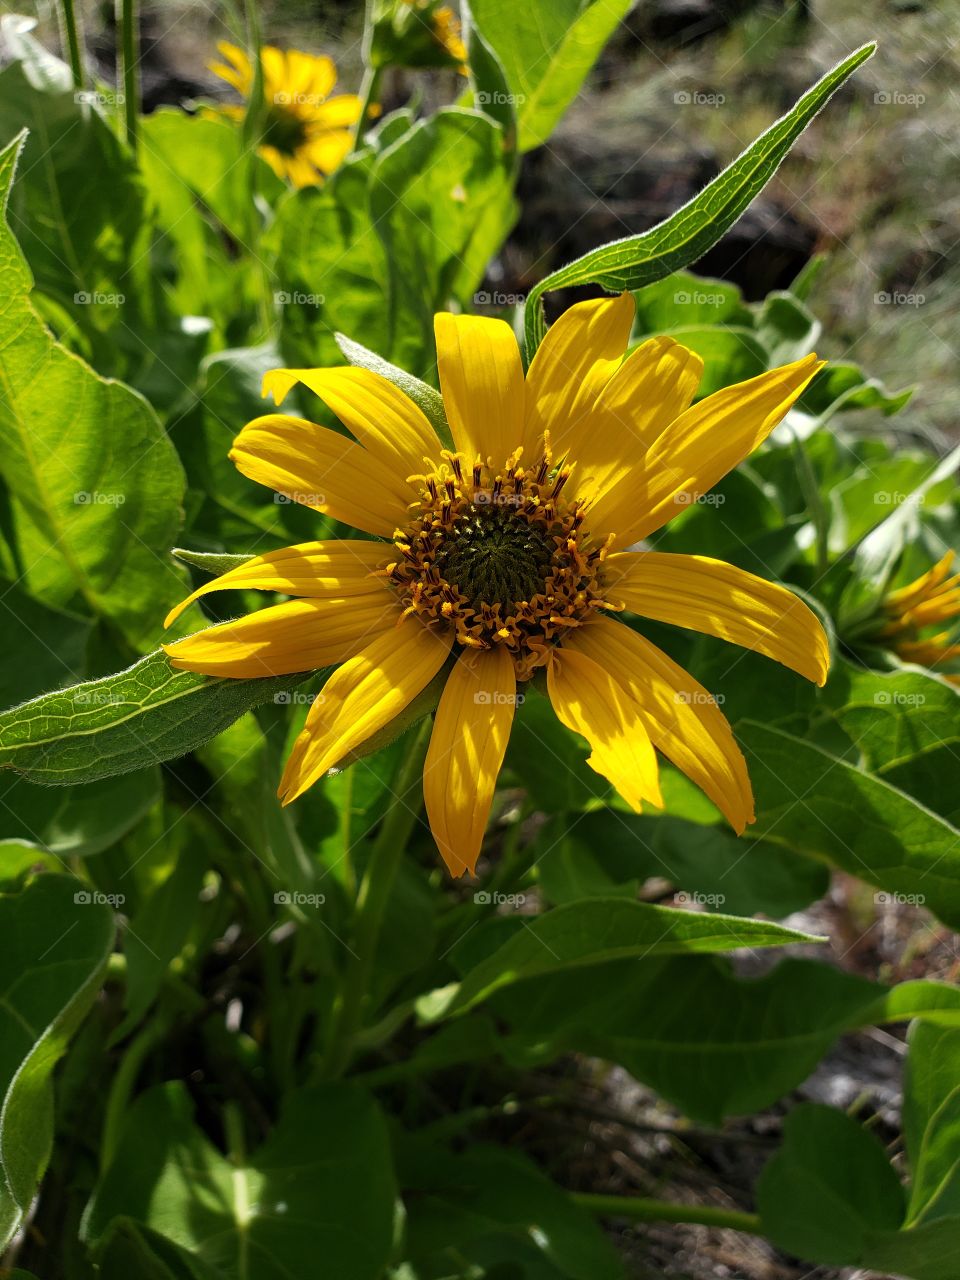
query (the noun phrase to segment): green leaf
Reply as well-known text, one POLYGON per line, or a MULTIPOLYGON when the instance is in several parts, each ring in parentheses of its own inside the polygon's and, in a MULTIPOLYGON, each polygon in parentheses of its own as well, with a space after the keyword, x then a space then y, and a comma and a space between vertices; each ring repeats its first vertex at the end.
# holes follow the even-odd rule
POLYGON ((788 292, 778 291, 768 294, 759 310, 756 319, 756 332, 766 351, 769 367, 774 367, 800 359, 814 349, 821 332, 821 326, 800 300, 788 292))
POLYGON ((501 130, 488 116, 458 108, 447 108, 422 121, 379 156, 373 167, 369 192, 370 213, 389 265, 387 304, 391 354, 405 368, 425 370, 434 366, 434 313, 446 308, 451 297, 466 304, 512 225, 515 215, 510 167, 504 157, 501 130))
POLYGON ((580 739, 559 722, 547 697, 534 691, 520 695, 506 755, 506 764, 529 791, 535 803, 549 812, 572 812, 592 807, 611 792, 610 785, 586 764, 586 750, 580 739))
POLYGON ((393 354, 387 313, 384 306, 389 270, 382 244, 370 215, 368 196, 373 154, 362 154, 346 162, 323 187, 300 191, 280 205, 266 241, 276 260, 278 296, 287 296, 280 313, 282 362, 297 367, 339 364, 338 348, 333 335, 338 332, 362 339, 378 352, 388 356, 393 354))
POLYGON ((839 555, 856 544, 875 526, 889 508, 902 504, 908 494, 925 481, 931 470, 931 460, 928 454, 904 452, 887 459, 871 459, 831 489, 829 496, 833 516, 830 534, 830 550, 839 555))
POLYGON ((864 1255, 866 1265, 872 1271, 877 1270, 883 1274, 911 1277, 915 1280, 955 1280, 960 1270, 960 1216, 935 1220, 928 1225, 895 1233, 891 1232, 876 1233, 868 1239, 864 1255))
POLYGON ((869 1270, 921 1280, 954 1280, 960 1260, 960 1216, 957 1209, 957 1044, 960 1033, 921 1025, 911 1035, 905 1103, 905 1124, 914 1177, 913 1211, 918 1196, 932 1212, 904 1218, 904 1196, 899 1180, 877 1140, 848 1115, 822 1106, 802 1105, 786 1120, 784 1145, 764 1170, 756 1190, 763 1228, 776 1245, 797 1256, 830 1265, 857 1265, 869 1270), (931 1063, 926 1054, 947 1046, 946 1060, 931 1063))
POLYGON ((198 906, 198 898, 208 863, 205 851, 190 842, 178 851, 172 870, 150 893, 127 926, 124 939, 127 972, 124 1021, 111 1037, 114 1043, 122 1039, 140 1020, 155 998, 170 964, 181 951, 194 923, 198 906))
MULTIPOLYGON (((147 157, 147 172, 155 186, 157 170, 176 177, 233 237, 245 243, 250 231, 250 190, 241 130, 236 123, 218 115, 213 111, 191 115, 172 107, 158 110, 144 117, 142 123, 142 145, 147 157)), ((257 174, 273 198, 284 188, 266 164, 257 160, 257 174)))
POLYGON ((939 462, 933 461, 927 478, 895 505, 894 509, 858 543, 853 558, 851 580, 841 597, 837 611, 838 627, 843 633, 872 612, 889 583, 908 536, 916 533, 919 522, 919 511, 930 492, 947 479, 955 477, 960 461, 960 446, 939 462))
MULTIPOLYGON (((229 830, 244 841, 249 855, 258 858, 274 875, 276 892, 317 893, 318 868, 299 838, 292 811, 279 805, 276 795, 284 754, 280 749, 286 729, 286 716, 273 725, 272 736, 254 714, 247 714, 200 751, 200 759, 217 782, 217 798, 223 802, 229 830)), ((305 691, 296 695, 298 709, 304 716, 310 701, 312 684, 308 684, 305 691)), ((274 695, 272 701, 284 709, 293 698, 286 691, 274 695)), ((317 803, 312 792, 304 801, 308 807, 317 803)), ((315 920, 317 912, 308 912, 306 919, 315 920)), ((263 712, 274 710, 268 702, 263 712)), ((295 912, 302 920, 304 912, 295 912)))
POLYGON ((892 394, 878 380, 865 377, 859 366, 846 362, 832 362, 820 371, 805 391, 798 403, 801 408, 824 421, 841 411, 861 409, 877 409, 886 416, 894 415, 909 401, 913 393, 912 388, 892 394))
POLYGON ((92 856, 109 848, 140 822, 160 797, 160 773, 154 765, 126 775, 123 779, 105 778, 84 786, 62 787, 55 792, 13 775, 0 776, 0 796, 3 808, 0 812, 0 829, 6 838, 30 840, 36 847, 59 858, 92 856))
POLYGON ((198 568, 211 576, 219 576, 254 558, 252 554, 207 553, 179 548, 172 548, 171 555, 182 562, 198 568))
MULTIPOLYGON (((30 274, 6 223, 0 229, 0 282, 6 302, 0 321, 0 472, 10 492, 18 547, 27 567, 25 583, 45 604, 62 609, 80 601, 85 612, 112 619, 136 648, 158 633, 165 608, 182 592, 182 578, 162 553, 173 543, 180 521, 183 478, 178 459, 148 404, 122 384, 104 380, 53 340, 29 303, 30 274)), ((22 142, 19 138, 0 153, 0 206, 5 208, 22 142)))
MULTIPOLYGON (((539 832, 531 851, 539 883, 548 901, 555 906, 590 898, 606 898, 621 896, 632 900, 637 897, 640 880, 644 874, 642 861, 606 857, 607 850, 597 846, 589 835, 585 837, 579 828, 590 815, 585 815, 574 825, 569 816, 561 813, 551 817, 539 832)), ((614 822, 621 815, 615 813, 614 822)))
MULTIPOLYGON (((192 541, 206 540, 213 547, 250 545, 252 537, 258 534, 257 551, 262 552, 312 538, 322 538, 331 525, 316 513, 242 476, 228 456, 233 440, 247 422, 270 410, 272 404, 261 397, 263 374, 286 363, 275 345, 267 343, 258 346, 234 348, 218 352, 201 362, 201 395, 195 413, 185 415, 172 429, 172 436, 185 466, 191 489, 207 497, 204 505, 191 522, 192 541)), ((284 403, 284 412, 298 413, 296 394, 291 394, 284 403)))
MULTIPOLYGON (((517 930, 509 940, 468 970, 445 1012, 447 1017, 459 1014, 491 997, 494 993, 514 983, 560 971, 598 965, 620 958, 644 958, 783 945, 789 942, 819 941, 811 936, 770 923, 716 914, 704 914, 611 898, 575 902, 535 917, 517 917, 517 930)), ((497 928, 494 939, 499 935, 500 921, 492 921, 497 928)), ((476 936, 470 946, 477 946, 476 936)))
POLYGON ((784 157, 827 101, 877 47, 867 43, 836 66, 807 91, 790 111, 778 120, 698 195, 660 224, 645 233, 615 241, 590 252, 540 281, 527 298, 525 329, 528 360, 532 358, 545 332, 541 296, 549 290, 596 282, 610 293, 641 288, 697 261, 728 230, 775 173, 784 157))
POLYGON ((441 395, 434 388, 342 334, 337 333, 336 340, 340 350, 350 364, 368 369, 386 378, 400 388, 423 412, 437 432, 444 446, 452 450, 454 446, 441 395))
POLYGON ((368 837, 378 824, 388 803, 399 762, 408 747, 402 736, 381 750, 370 754, 322 779, 315 791, 325 804, 332 818, 319 833, 315 845, 318 858, 334 877, 341 879, 352 877, 357 852, 363 849, 368 837))
POLYGON ((960 817, 960 797, 956 796, 952 784, 960 735, 960 692, 946 681, 918 671, 875 672, 841 661, 835 665, 824 695, 842 729, 856 744, 862 754, 864 767, 956 825, 960 817))
POLYGON ((15 839, 0 841, 0 890, 11 891, 17 888, 20 880, 26 872, 34 873, 39 870, 60 871, 61 867, 56 858, 38 851, 35 845, 29 842, 15 839))
POLYGON ((706 325, 674 328, 662 331, 699 355, 705 364, 697 392, 698 398, 710 395, 722 388, 757 376, 768 368, 769 361, 765 347, 758 337, 748 329, 739 326, 719 327, 706 325))
POLYGON ((0 1096, 3 1100, 0 1121, 0 1251, 9 1239, 3 1228, 12 1231, 31 1204, 49 1159, 53 1137, 53 1070, 96 997, 112 947, 115 930, 113 912, 69 876, 41 876, 15 897, 0 897, 0 1096))
POLYGON ((135 1220, 196 1255, 212 1275, 233 1280, 315 1280, 319 1257, 326 1272, 340 1280, 379 1280, 391 1253, 395 1194, 386 1124, 371 1097, 354 1085, 333 1085, 302 1090, 285 1096, 278 1123, 264 1143, 246 1160, 237 1152, 232 1160, 224 1156, 193 1121, 192 1104, 184 1086, 177 1081, 143 1093, 129 1111, 114 1159, 97 1188, 86 1219, 86 1237, 96 1242, 118 1215, 135 1220))
POLYGON ((97 1252, 98 1274, 102 1280, 128 1280, 133 1275, 139 1280, 215 1280, 215 1273, 190 1252, 175 1245, 161 1235, 129 1219, 118 1217, 112 1221, 97 1252))
POLYGON ((158 650, 118 674, 51 693, 0 714, 0 768, 12 768, 30 780, 53 785, 92 782, 180 756, 219 734, 248 710, 296 685, 304 677, 290 676, 245 680, 211 677, 174 669, 164 652, 158 650))
POLYGON ((695 275, 685 271, 677 271, 638 290, 635 295, 636 313, 633 336, 646 336, 689 327, 715 327, 722 326, 753 329, 754 313, 744 302, 739 287, 727 281, 695 275))
POLYGON ((884 781, 789 733, 745 720, 737 726, 738 737, 746 752, 757 801, 756 833, 814 858, 824 858, 853 875, 926 907, 952 926, 960 924, 960 835, 954 827, 884 781))
MULTIPOLYGON (((187 254, 182 264, 161 242, 154 216, 163 206, 144 189, 143 170, 118 138, 116 94, 106 83, 77 93, 68 67, 43 49, 26 29, 23 17, 8 14, 3 25, 5 44, 16 60, 0 74, 0 138, 8 139, 25 127, 29 132, 22 169, 6 212, 37 282, 36 304, 66 345, 87 359, 101 373, 120 377, 146 395, 160 412, 171 412, 188 389, 210 325, 197 315, 214 289, 202 291, 201 264, 187 254), (195 287, 178 291, 172 300, 194 304, 174 312, 168 292, 172 276, 195 287)), ((222 273, 235 301, 237 270, 218 244, 222 273)), ((178 231, 190 227, 197 212, 188 206, 169 216, 178 231)), ((139 156, 149 164, 152 154, 143 147, 139 156)))
POLYGON ((534 1276, 548 1280, 623 1280, 624 1268, 612 1244, 589 1216, 520 1153, 473 1145, 464 1154, 452 1155, 422 1140, 406 1138, 399 1147, 404 1190, 409 1193, 406 1251, 420 1275, 450 1276, 450 1253, 482 1270, 457 1273, 490 1276, 534 1276))
POLYGON ((505 151, 514 151, 517 146, 517 115, 515 97, 511 92, 503 67, 489 42, 477 26, 468 0, 462 0, 460 8, 467 51, 467 67, 473 94, 473 105, 496 121, 503 129, 503 143, 505 151))
POLYGON ((52 687, 82 678, 86 668, 86 650, 92 626, 90 620, 43 605, 12 585, 0 584, 0 614, 4 635, 5 662, 0 671, 0 706, 5 707, 52 687))
POLYGON ((529 0, 521 6, 508 0, 470 0, 475 26, 495 53, 503 69, 517 117, 521 153, 546 142, 595 63, 605 43, 632 6, 633 0, 529 0))
POLYGON ((617 1063, 696 1120, 717 1125, 725 1116, 746 1114, 768 1107, 803 1081, 841 1034, 861 1027, 921 1017, 939 1025, 960 1027, 960 991, 944 984, 915 980, 890 989, 810 960, 785 959, 761 978, 741 979, 721 957, 684 956, 661 960, 622 960, 601 966, 549 975, 505 988, 494 996, 489 1009, 511 1030, 504 1051, 518 1066, 538 1065, 574 1051, 617 1063))
POLYGON ((34 276, 38 289, 61 304, 74 324, 88 333, 116 323, 122 305, 77 304, 75 294, 124 298, 131 292, 130 268, 144 221, 144 194, 135 164, 96 105, 78 102, 68 67, 47 53, 30 34, 21 30, 11 41, 12 27, 17 18, 4 23, 4 35, 16 59, 0 73, 0 138, 6 140, 26 129, 30 133, 23 145, 23 169, 6 212, 34 276))
POLYGON ((911 1190, 906 1219, 909 1228, 949 1217, 960 1217, 960 1029, 918 1021, 911 1027, 904 1087, 903 1125, 911 1172, 911 1190))
MULTIPOLYGON (((542 884, 550 899, 558 903, 585 896, 608 896, 614 885, 634 885, 649 878, 666 879, 700 906, 744 917, 761 912, 772 918, 780 919, 808 905, 826 892, 830 876, 825 866, 768 843, 739 837, 724 827, 702 824, 670 816, 649 816, 604 809, 582 815, 564 840, 547 828, 537 866, 542 884), (598 880, 594 889, 585 880, 592 872, 598 880)), ((557 825, 569 826, 569 819, 560 818, 557 825)))
POLYGON ((784 1146, 766 1165, 756 1191, 764 1231, 781 1250, 813 1262, 852 1266, 863 1263, 868 1237, 875 1231, 897 1230, 904 1216, 904 1201, 902 1188, 879 1140, 850 1116, 826 1106, 805 1103, 793 1109, 784 1126, 784 1146))

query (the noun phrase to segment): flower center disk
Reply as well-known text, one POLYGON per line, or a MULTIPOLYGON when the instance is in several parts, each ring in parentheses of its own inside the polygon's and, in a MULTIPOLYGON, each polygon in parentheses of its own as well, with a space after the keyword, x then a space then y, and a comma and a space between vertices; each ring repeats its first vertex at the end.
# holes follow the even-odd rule
POLYGON ((459 517, 454 525, 453 536, 445 539, 437 551, 436 564, 444 579, 455 586, 471 601, 506 607, 530 600, 542 591, 552 565, 556 542, 548 531, 501 506, 478 505, 459 517))
POLYGON ((295 109, 288 105, 274 101, 268 111, 263 125, 262 144, 273 148, 285 155, 294 155, 305 142, 307 135, 304 121, 295 109))
POLYGON ((460 645, 483 649, 505 644, 514 660, 518 680, 527 679, 547 661, 551 647, 568 628, 580 625, 599 608, 606 608, 596 576, 607 547, 592 546, 583 531, 580 504, 564 502, 561 494, 570 470, 553 468, 545 455, 534 468, 521 468, 515 455, 498 471, 478 461, 471 469, 462 454, 443 454, 444 461, 435 472, 415 478, 421 485, 421 499, 412 505, 410 523, 394 536, 400 558, 385 571, 405 607, 405 615, 417 614, 431 628, 452 628, 460 645))

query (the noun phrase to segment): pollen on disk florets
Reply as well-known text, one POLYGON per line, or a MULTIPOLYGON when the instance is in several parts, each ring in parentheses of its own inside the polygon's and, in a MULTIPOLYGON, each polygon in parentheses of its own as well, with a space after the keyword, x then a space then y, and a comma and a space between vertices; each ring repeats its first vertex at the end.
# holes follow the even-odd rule
POLYGON ((405 616, 415 615, 432 628, 452 627, 459 644, 481 650, 504 644, 514 659, 517 679, 526 680, 547 660, 550 648, 569 629, 580 625, 598 609, 612 607, 603 600, 597 575, 607 544, 592 545, 584 530, 581 504, 561 497, 571 468, 553 468, 547 447, 542 457, 530 468, 521 467, 519 450, 500 467, 447 452, 436 470, 414 478, 421 486, 421 499, 411 506, 411 521, 393 537, 400 556, 385 572, 405 607, 405 616))

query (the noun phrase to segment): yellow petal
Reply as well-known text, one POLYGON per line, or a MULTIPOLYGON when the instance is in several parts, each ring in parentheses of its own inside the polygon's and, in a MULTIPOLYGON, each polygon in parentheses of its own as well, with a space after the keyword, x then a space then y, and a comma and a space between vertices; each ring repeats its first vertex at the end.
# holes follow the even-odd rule
POLYGON ((248 423, 235 440, 229 455, 243 475, 314 509, 370 533, 389 538, 408 517, 407 505, 415 496, 412 486, 358 443, 322 426, 281 414, 269 414, 248 423))
POLYGON ((323 177, 307 157, 302 148, 294 154, 283 158, 284 167, 286 175, 297 190, 321 184, 323 177))
POLYGON ((712 635, 766 655, 822 686, 826 681, 830 659, 828 641, 819 619, 803 601, 789 590, 722 561, 702 556, 650 552, 611 554, 604 563, 604 583, 611 599, 624 603, 629 610, 649 618, 712 635))
POLYGON ((257 153, 268 163, 278 178, 282 181, 286 180, 288 176, 286 159, 283 154, 274 147, 266 146, 260 146, 257 153))
POLYGON ((462 650, 445 685, 438 707, 424 769, 424 798, 432 832, 450 874, 457 876, 475 871, 498 776, 510 734, 516 698, 514 663, 503 646, 485 650, 462 650))
POLYGON ((329 96, 336 84, 337 74, 334 62, 326 55, 313 56, 299 51, 288 51, 288 66, 291 88, 295 94, 308 97, 312 103, 318 103, 329 96))
POLYGON ((617 545, 625 546, 650 535, 696 498, 711 489, 770 434, 824 363, 813 355, 716 392, 677 417, 653 443, 639 466, 604 493, 587 514, 587 523, 594 531, 615 533, 617 545))
POLYGON ((616 297, 585 301, 571 306, 549 328, 527 371, 527 432, 533 452, 545 430, 549 430, 555 455, 561 457, 571 452, 574 438, 579 438, 581 426, 601 391, 618 367, 626 349, 635 312, 633 294, 624 293, 616 297))
POLYGON ((501 467, 509 455, 524 443, 524 381, 519 349, 513 332, 505 322, 488 318, 440 313, 435 316, 435 330, 440 381, 444 403, 456 447, 472 461, 478 454, 485 460, 490 457, 495 467, 501 467))
POLYGON ((318 103, 311 110, 309 116, 311 133, 314 129, 330 131, 350 129, 358 120, 362 111, 362 101, 357 95, 341 94, 318 103))
POLYGON ((575 465, 573 482, 579 496, 601 494, 624 477, 635 473, 654 442, 677 416, 689 407, 698 387, 703 367, 702 357, 663 335, 644 342, 631 353, 601 390, 595 403, 571 437, 569 457, 575 465))
POLYGON ((309 138, 301 149, 301 157, 321 173, 330 174, 338 168, 349 153, 353 144, 353 134, 345 130, 322 131, 318 136, 309 138))
POLYGON ((225 41, 219 41, 217 45, 218 50, 225 61, 224 63, 208 63, 208 69, 234 87, 244 97, 248 96, 253 79, 253 70, 249 59, 245 51, 237 46, 225 41))
POLYGON ((938 589, 948 577, 955 557, 954 550, 949 550, 941 559, 922 575, 904 586, 890 592, 884 598, 885 607, 891 611, 899 612, 908 610, 924 599, 932 592, 938 589))
POLYGON ((348 659, 378 634, 387 633, 392 641, 401 612, 400 606, 387 595, 352 598, 298 599, 264 609, 238 620, 219 624, 164 647, 175 668, 234 678, 252 678, 314 670, 348 659))
POLYGON ((380 374, 357 366, 313 369, 279 369, 268 372, 263 379, 263 395, 272 392, 278 406, 294 384, 300 382, 321 399, 372 455, 403 477, 424 472, 424 456, 438 460, 442 445, 425 415, 400 389, 380 374))
POLYGON ((290 79, 287 67, 287 57, 284 51, 274 46, 267 45, 261 47, 261 59, 263 74, 263 87, 265 100, 269 102, 274 100, 277 94, 288 93, 290 79))
POLYGON ((633 703, 655 746, 706 793, 739 834, 754 819, 752 791, 743 755, 736 743, 730 725, 707 690, 655 646, 621 622, 600 618, 578 629, 564 642, 564 648, 584 653, 606 669, 633 703))
POLYGON ((212 61, 207 63, 207 69, 228 83, 243 97, 247 97, 250 89, 250 82, 248 78, 227 64, 212 61))
POLYGON ((594 771, 607 779, 638 813, 646 802, 662 808, 656 757, 650 737, 632 698, 628 696, 597 661, 576 650, 562 646, 554 650, 547 671, 547 685, 551 702, 558 717, 568 728, 586 738, 592 750, 587 762, 594 771))
POLYGON ((280 783, 279 794, 285 804, 291 802, 331 768, 401 713, 438 673, 449 655, 450 638, 438 636, 415 620, 408 620, 403 626, 380 635, 339 668, 324 685, 322 700, 318 698, 310 709, 304 728, 293 747, 280 783))
POLYGON ((372 594, 389 590, 382 578, 374 577, 374 573, 391 559, 392 546, 382 542, 340 539, 299 544, 250 559, 201 586, 171 611, 163 625, 168 628, 192 602, 209 593, 229 589, 254 589, 274 591, 297 597, 342 597, 372 594))

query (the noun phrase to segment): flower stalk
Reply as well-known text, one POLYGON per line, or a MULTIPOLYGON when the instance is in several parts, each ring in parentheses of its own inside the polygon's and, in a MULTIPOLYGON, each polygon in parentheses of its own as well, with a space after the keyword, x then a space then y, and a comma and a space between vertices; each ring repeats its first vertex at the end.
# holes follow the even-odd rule
POLYGON ((571 1193, 570 1199, 581 1208, 602 1217, 618 1217, 634 1221, 688 1223, 730 1229, 753 1235, 762 1235, 761 1221, 758 1214, 710 1206, 681 1204, 640 1197, 579 1193, 571 1193))
POLYGON ((339 1078, 349 1065, 364 1019, 379 938, 387 905, 402 857, 422 810, 421 775, 430 737, 430 720, 427 716, 414 731, 412 742, 398 773, 389 806, 377 837, 357 896, 353 952, 334 1014, 334 1023, 322 1074, 327 1078, 339 1078))
POLYGON ((118 20, 120 39, 119 47, 122 89, 124 97, 124 116, 126 141, 131 150, 136 150, 138 138, 139 91, 138 16, 136 0, 118 0, 118 20))
POLYGON ((81 46, 79 35, 77 16, 74 0, 62 0, 61 12, 61 27, 64 44, 67 50, 75 89, 82 89, 84 79, 81 46))

